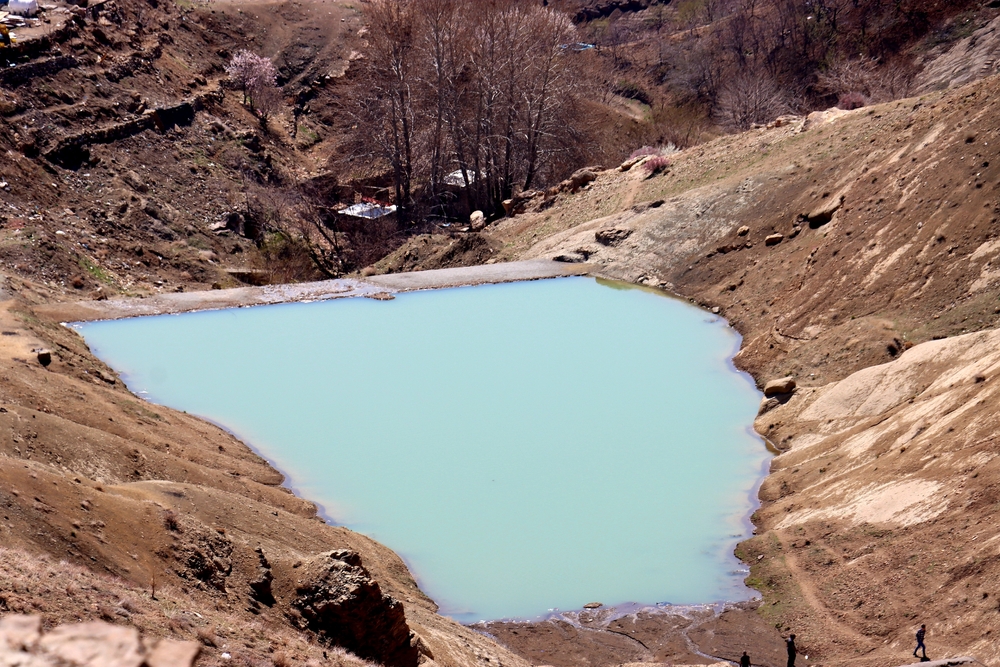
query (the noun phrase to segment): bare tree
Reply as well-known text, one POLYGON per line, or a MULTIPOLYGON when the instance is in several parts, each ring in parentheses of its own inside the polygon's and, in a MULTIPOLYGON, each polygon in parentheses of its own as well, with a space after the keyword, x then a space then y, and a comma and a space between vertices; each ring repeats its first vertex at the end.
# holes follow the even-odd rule
POLYGON ((736 129, 743 130, 750 128, 753 124, 766 122, 788 110, 788 105, 775 81, 763 73, 744 72, 733 78, 722 90, 719 96, 718 107, 720 118, 724 124, 736 129))

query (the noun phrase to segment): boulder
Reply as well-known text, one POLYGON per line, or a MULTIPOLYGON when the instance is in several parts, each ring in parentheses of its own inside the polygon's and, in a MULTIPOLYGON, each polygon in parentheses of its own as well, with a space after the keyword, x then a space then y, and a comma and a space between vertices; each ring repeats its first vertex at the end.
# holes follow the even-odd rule
POLYGON ((44 367, 50 366, 52 359, 52 355, 51 351, 47 349, 42 348, 35 351, 38 362, 44 367))
POLYGON ((641 162, 645 160, 649 156, 645 155, 634 157, 628 159, 621 163, 618 169, 621 172, 627 172, 641 162))
POLYGON ((0 667, 192 667, 201 649, 196 642, 149 638, 142 642, 136 629, 98 621, 57 626, 42 637, 41 630, 41 617, 10 614, 0 619, 0 667))
POLYGON ((737 233, 738 236, 745 236, 749 233, 750 229, 748 226, 745 225, 738 228, 737 233))
POLYGON ((582 263, 587 261, 587 256, 582 253, 574 251, 554 256, 553 260, 557 262, 570 263, 582 263))
POLYGON ((773 246, 781 243, 784 239, 784 235, 779 233, 778 233, 767 236, 765 239, 765 246, 773 246))
POLYGON ((316 633, 322 640, 344 648, 365 659, 378 662, 389 667, 416 667, 420 653, 412 638, 405 617, 403 605, 392 597, 383 594, 379 585, 362 565, 360 556, 353 551, 339 550, 321 554, 303 565, 291 606, 299 613, 299 625, 316 633))
POLYGON ((196 642, 188 641, 181 641, 165 638, 160 640, 146 658, 145 667, 192 667, 200 652, 200 646, 196 642))
POLYGON ((0 618, 0 649, 5 648, 16 651, 25 650, 30 648, 40 639, 41 617, 15 614, 11 614, 0 618))
POLYGON ((39 643, 40 648, 47 654, 75 667, 140 667, 143 661, 138 631, 134 628, 118 626, 100 622, 86 622, 82 623, 62 625, 54 629, 42 638, 39 643))
POLYGON ((585 610, 586 609, 595 609, 603 607, 603 603, 599 602, 591 602, 584 605, 585 610))
POLYGON ((583 168, 573 173, 570 178, 560 183, 560 190, 574 193, 586 185, 596 180, 597 174, 590 168, 583 168))
POLYGON ((793 392, 796 387, 796 382, 791 376, 773 380, 766 383, 763 392, 766 397, 770 397, 782 394, 787 394, 793 392))
POLYGON ((602 229, 595 232, 595 240, 602 245, 612 247, 619 245, 633 233, 633 230, 621 228, 612 228, 608 229, 602 229))
POLYGON ((845 198, 844 194, 838 194, 816 208, 811 212, 805 216, 811 228, 816 228, 826 224, 832 220, 834 214, 840 209, 844 202, 845 198))
POLYGON ((486 221, 484 213, 479 210, 475 210, 470 216, 470 226, 472 231, 480 231, 485 227, 486 221))

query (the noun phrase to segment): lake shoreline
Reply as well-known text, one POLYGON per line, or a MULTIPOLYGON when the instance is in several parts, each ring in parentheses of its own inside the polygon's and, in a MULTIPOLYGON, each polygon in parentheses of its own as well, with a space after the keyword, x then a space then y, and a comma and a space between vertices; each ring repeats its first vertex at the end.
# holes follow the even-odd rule
POLYGON ((597 275, 592 265, 565 263, 548 260, 526 260, 517 262, 373 276, 365 278, 344 278, 304 283, 244 287, 206 291, 163 293, 146 297, 126 297, 98 300, 55 302, 35 306, 34 311, 39 318, 52 322, 85 322, 279 304, 311 302, 353 297, 390 298, 396 293, 433 289, 537 280, 571 276, 597 275))

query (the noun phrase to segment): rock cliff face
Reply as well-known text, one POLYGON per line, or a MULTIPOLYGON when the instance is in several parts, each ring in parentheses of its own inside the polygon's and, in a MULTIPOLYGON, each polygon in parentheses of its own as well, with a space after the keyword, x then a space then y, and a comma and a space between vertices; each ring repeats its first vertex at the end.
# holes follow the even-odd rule
POLYGON ((388 667, 416 667, 419 655, 414 637, 407 626, 403 606, 396 600, 383 594, 379 585, 362 565, 360 556, 355 552, 340 550, 317 555, 303 566, 291 605, 300 620, 299 625, 316 633, 322 641, 346 648, 360 657, 381 662, 388 667))

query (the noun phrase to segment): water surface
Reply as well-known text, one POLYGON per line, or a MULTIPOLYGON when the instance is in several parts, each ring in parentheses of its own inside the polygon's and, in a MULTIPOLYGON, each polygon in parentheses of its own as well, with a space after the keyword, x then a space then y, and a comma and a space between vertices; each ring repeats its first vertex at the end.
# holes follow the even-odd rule
POLYGON ((449 614, 461 620, 534 617, 554 608, 573 609, 591 601, 696 603, 748 597, 731 550, 747 533, 746 520, 767 452, 750 428, 760 397, 747 376, 733 371, 730 361, 739 339, 723 322, 684 302, 583 277, 401 294, 394 301, 352 299, 140 318, 76 325, 96 354, 121 372, 130 389, 152 401, 201 415, 225 426, 276 464, 304 497, 322 504, 331 520, 374 537, 404 556, 424 590, 449 614))

